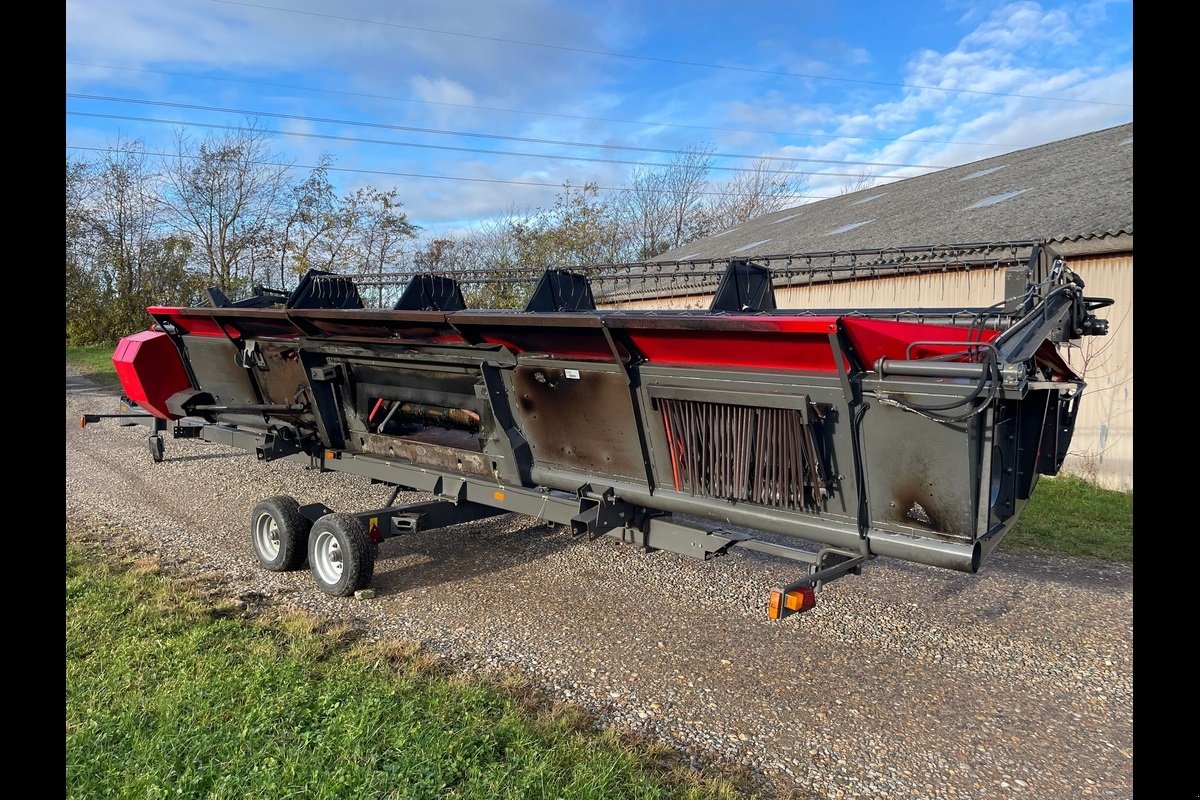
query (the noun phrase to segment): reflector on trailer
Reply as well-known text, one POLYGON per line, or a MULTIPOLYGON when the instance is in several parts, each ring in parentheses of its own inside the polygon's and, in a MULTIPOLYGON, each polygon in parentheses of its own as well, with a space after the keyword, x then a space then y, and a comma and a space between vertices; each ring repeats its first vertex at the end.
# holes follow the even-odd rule
POLYGON ((815 589, 811 586, 805 586, 785 591, 781 589, 771 589, 768 607, 768 617, 773 620, 781 619, 795 613, 801 613, 815 607, 816 603, 815 589))
POLYGON ((798 613, 812 609, 816 604, 815 590, 812 586, 807 586, 784 593, 784 606, 791 612, 798 613))

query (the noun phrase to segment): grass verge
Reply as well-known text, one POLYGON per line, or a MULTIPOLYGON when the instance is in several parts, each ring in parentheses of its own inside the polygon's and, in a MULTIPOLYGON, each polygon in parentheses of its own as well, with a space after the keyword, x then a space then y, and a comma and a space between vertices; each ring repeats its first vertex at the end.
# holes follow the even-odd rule
POLYGON ((1133 493, 1103 489, 1081 478, 1069 475, 1060 475, 1052 478, 1043 477, 1038 483, 1028 504, 1018 522, 1000 545, 1001 550, 1041 550, 1072 556, 1086 556, 1121 562, 1132 562, 1132 523, 1133 493))
POLYGON ((71 366, 82 375, 105 385, 116 387, 120 385, 112 361, 114 345, 90 345, 88 346, 67 346, 66 351, 66 363, 71 366))
POLYGON ((67 537, 67 797, 346 798, 730 798, 738 795, 733 783, 699 778, 672 763, 664 746, 632 748, 616 734, 592 732, 579 715, 523 706, 519 698, 485 682, 447 676, 416 649, 356 644, 351 635, 317 631, 311 618, 300 616, 253 620, 229 606, 216 605, 157 573, 151 563, 116 563, 103 548, 67 537))

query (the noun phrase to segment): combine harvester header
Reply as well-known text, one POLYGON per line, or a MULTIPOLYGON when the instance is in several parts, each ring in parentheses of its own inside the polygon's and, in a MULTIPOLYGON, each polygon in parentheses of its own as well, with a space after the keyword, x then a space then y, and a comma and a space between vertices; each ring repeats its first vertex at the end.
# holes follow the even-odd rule
MULTIPOLYGON (((1083 283, 1042 243, 1024 242, 690 263, 546 271, 523 311, 467 309, 462 289, 512 280, 505 274, 413 275, 392 309, 368 309, 350 277, 310 271, 290 294, 262 288, 238 303, 211 289, 211 308, 152 307, 153 329, 122 340, 113 356, 126 396, 155 428, 149 442, 156 462, 163 457, 163 431, 244 448, 266 461, 283 458, 432 494, 429 500, 348 514, 281 496, 262 500, 251 514, 251 544, 264 568, 283 571, 308 564, 321 590, 344 597, 368 586, 377 546, 384 538, 514 511, 569 526, 575 531, 707 559, 739 546, 808 564, 800 580, 772 591, 767 610, 774 619, 813 607, 816 589, 880 555, 975 573, 1011 527, 1042 474, 1057 474, 1067 452, 1084 384, 1057 347, 1108 330, 1094 312, 1112 302, 1083 296, 1083 283), (873 274, 974 269, 1005 270, 1005 299, 988 309, 776 309, 776 286, 873 274), (593 287, 605 303, 669 283, 714 296, 708 311, 597 310, 593 287), (819 552, 761 539, 763 531, 821 544, 819 552)), ((395 276, 361 283, 381 287, 395 276)))

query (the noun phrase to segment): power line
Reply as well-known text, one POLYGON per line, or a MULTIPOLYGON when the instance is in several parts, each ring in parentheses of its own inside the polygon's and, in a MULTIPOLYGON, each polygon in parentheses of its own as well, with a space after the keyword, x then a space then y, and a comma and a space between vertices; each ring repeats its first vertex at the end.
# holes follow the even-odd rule
MULTIPOLYGON (((603 143, 593 143, 438 129, 274 112, 231 108, 184 103, 77 93, 66 93, 67 98, 143 105, 281 119, 421 133, 435 135, 457 136, 560 146, 641 152, 685 156, 695 155, 694 151, 603 143)), ((943 169, 945 165, 930 165, 836 159, 825 159, 712 152, 707 154, 715 158, 832 164, 897 168, 943 169)))
MULTIPOLYGON (((327 171, 370 175, 511 185, 563 189, 564 183, 555 183, 455 176, 373 170, 326 166, 327 171)), ((156 151, 127 149, 122 151, 137 155, 179 158, 190 160, 198 160, 202 157, 184 154, 168 154, 156 151)), ((293 169, 317 169, 319 165, 307 165, 255 160, 247 163, 257 166, 266 166, 293 169)), ((719 192, 702 191, 694 193, 700 196, 731 197, 746 197, 754 195, 747 193, 719 192)), ((110 152, 112 148, 88 146, 67 145, 66 149, 79 151, 102 152, 110 152)), ((781 195, 787 199, 831 199, 832 196, 802 195, 781 195)), ((630 187, 597 186, 594 187, 600 191, 621 192, 630 190, 630 187)), ((669 190, 652 190, 641 190, 646 193, 664 193, 669 190)), ((572 188, 584 188, 585 184, 573 184, 572 188)))
POLYGON ((894 88, 903 88, 998 97, 1005 97, 1131 108, 1132 104, 980 90, 942 87, 929 85, 898 83, 772 70, 736 65, 726 65, 633 54, 547 43, 520 40, 359 18, 231 0, 209 0, 214 3, 328 19, 374 25, 398 29, 561 51, 664 64, 816 80, 880 86, 894 88))
MULTIPOLYGON (((328 134, 260 128, 255 128, 258 132, 266 134, 357 143, 495 155, 639 166, 672 167, 668 162, 647 162, 568 155, 546 154, 474 148, 352 137, 328 134)), ((244 130, 244 126, 210 123, 194 122, 92 112, 67 111, 65 115, 70 116, 175 125, 231 131, 244 130)), ((859 174, 824 172, 809 173, 796 171, 780 170, 769 173, 773 175, 838 177, 859 178, 859 174)), ((707 169, 743 173, 756 173, 755 168, 711 166, 707 169)))
POLYGON ((754 134, 797 138, 804 137, 838 140, 917 143, 990 147, 1025 148, 1033 144, 1017 144, 974 142, 951 140, 912 139, 900 137, 878 137, 736 128, 655 121, 588 116, 462 103, 426 100, 392 95, 357 92, 222 76, 204 75, 163 70, 74 61, 68 60, 67 65, 143 73, 200 80, 206 80, 328 94, 376 100, 386 100, 417 104, 592 122, 598 122, 721 132, 754 134))

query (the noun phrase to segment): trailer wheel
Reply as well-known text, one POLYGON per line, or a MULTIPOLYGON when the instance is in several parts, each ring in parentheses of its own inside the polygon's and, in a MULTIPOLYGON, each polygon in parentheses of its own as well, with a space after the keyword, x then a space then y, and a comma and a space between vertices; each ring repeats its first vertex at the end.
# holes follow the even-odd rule
POLYGON ((153 462, 160 463, 164 460, 165 447, 162 435, 153 435, 148 438, 148 445, 153 462))
POLYGON ((251 513, 251 543, 255 554, 263 567, 269 571, 280 572, 298 569, 303 565, 307 556, 308 539, 312 523, 299 513, 299 503, 293 498, 281 495, 267 498, 256 504, 251 513))
POLYGON ((373 575, 375 559, 375 548, 363 523, 355 516, 348 514, 332 513, 322 517, 314 524, 310 534, 308 555, 311 572, 320 590, 334 596, 347 597, 368 586, 373 575))

